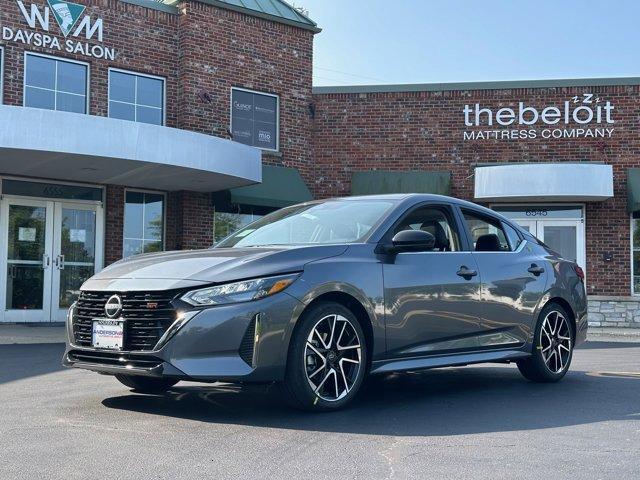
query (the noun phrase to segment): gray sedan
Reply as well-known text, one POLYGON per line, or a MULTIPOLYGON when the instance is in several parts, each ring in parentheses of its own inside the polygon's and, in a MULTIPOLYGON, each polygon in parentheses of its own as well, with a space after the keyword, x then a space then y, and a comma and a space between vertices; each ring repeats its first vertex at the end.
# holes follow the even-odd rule
POLYGON ((85 283, 67 318, 68 342, 62 363, 114 376, 125 385, 139 392, 165 392, 181 380, 204 382, 277 382, 292 405, 309 410, 331 410, 345 406, 355 397, 366 375, 486 362, 515 362, 525 378, 539 383, 561 380, 570 366, 574 347, 587 339, 587 306, 583 271, 511 221, 486 208, 449 197, 413 194, 358 197, 312 202, 283 209, 246 226, 211 249, 141 255, 111 265, 85 283))

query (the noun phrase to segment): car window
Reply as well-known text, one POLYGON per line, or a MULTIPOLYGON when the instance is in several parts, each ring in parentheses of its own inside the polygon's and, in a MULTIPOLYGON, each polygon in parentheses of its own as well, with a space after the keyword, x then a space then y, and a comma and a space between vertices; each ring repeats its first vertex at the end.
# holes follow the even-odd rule
POLYGON ((420 207, 409 213, 394 229, 394 235, 398 232, 411 229, 416 230, 422 230, 432 234, 435 239, 434 251, 460 251, 459 237, 449 214, 445 209, 434 207, 420 207))
POLYGON ((492 218, 483 216, 472 212, 463 210, 464 217, 469 231, 471 235, 472 246, 475 251, 490 252, 511 251, 507 238, 500 221, 492 218))
POLYGON ((390 200, 330 200, 319 203, 305 204, 281 209, 246 226, 218 244, 216 248, 247 247, 255 247, 271 245, 301 245, 354 243, 365 237, 384 217, 394 205, 390 200))
POLYGON ((515 229, 509 225, 505 223, 503 223, 504 228, 508 238, 512 251, 516 251, 522 241, 521 237, 519 235, 515 229))

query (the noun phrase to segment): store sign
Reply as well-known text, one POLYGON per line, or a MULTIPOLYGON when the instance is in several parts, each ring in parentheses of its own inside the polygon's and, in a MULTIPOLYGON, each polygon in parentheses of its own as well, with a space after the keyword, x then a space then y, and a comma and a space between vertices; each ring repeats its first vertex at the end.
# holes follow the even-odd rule
POLYGON ((278 100, 276 96, 237 89, 232 89, 232 134, 235 141, 248 145, 269 150, 277 150, 278 146, 277 140, 278 130, 278 100))
POLYGON ((84 5, 58 0, 48 0, 46 5, 42 6, 31 3, 28 8, 21 0, 17 0, 18 12, 29 28, 14 28, 7 26, 2 26, 2 40, 31 46, 77 54, 87 57, 110 60, 114 60, 116 55, 115 49, 101 45, 103 41, 103 18, 92 19, 90 15, 83 15, 86 9, 84 5), (63 39, 53 33, 54 21, 61 33, 63 39), (92 43, 87 42, 92 39, 92 43))
POLYGON ((612 103, 592 94, 581 94, 559 104, 537 108, 519 101, 517 108, 506 107, 495 109, 484 107, 477 103, 473 105, 465 105, 463 109, 464 125, 472 128, 463 130, 463 140, 515 140, 540 138, 547 139, 610 138, 614 135, 614 123, 613 112, 615 108, 612 103))

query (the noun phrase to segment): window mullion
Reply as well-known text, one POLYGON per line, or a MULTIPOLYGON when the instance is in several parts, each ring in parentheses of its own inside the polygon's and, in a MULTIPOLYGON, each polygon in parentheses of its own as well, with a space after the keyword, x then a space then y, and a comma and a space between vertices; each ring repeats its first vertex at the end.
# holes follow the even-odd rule
POLYGON ((138 101, 137 96, 138 80, 138 76, 135 76, 134 79, 134 119, 137 123, 137 103, 138 101))
POLYGON ((54 110, 57 111, 57 106, 58 108, 57 101, 58 79, 58 61, 54 61, 55 68, 54 73, 54 110))

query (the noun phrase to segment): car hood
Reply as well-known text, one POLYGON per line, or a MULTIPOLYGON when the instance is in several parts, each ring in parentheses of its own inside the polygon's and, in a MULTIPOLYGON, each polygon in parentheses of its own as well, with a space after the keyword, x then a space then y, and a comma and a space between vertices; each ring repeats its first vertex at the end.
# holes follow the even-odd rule
POLYGON ((324 245, 318 246, 250 248, 225 248, 201 250, 178 251, 141 255, 117 262, 106 268, 90 279, 82 286, 82 290, 113 290, 120 291, 143 290, 160 290, 230 282, 237 280, 300 271, 310 262, 340 255, 346 251, 347 245, 324 245))

